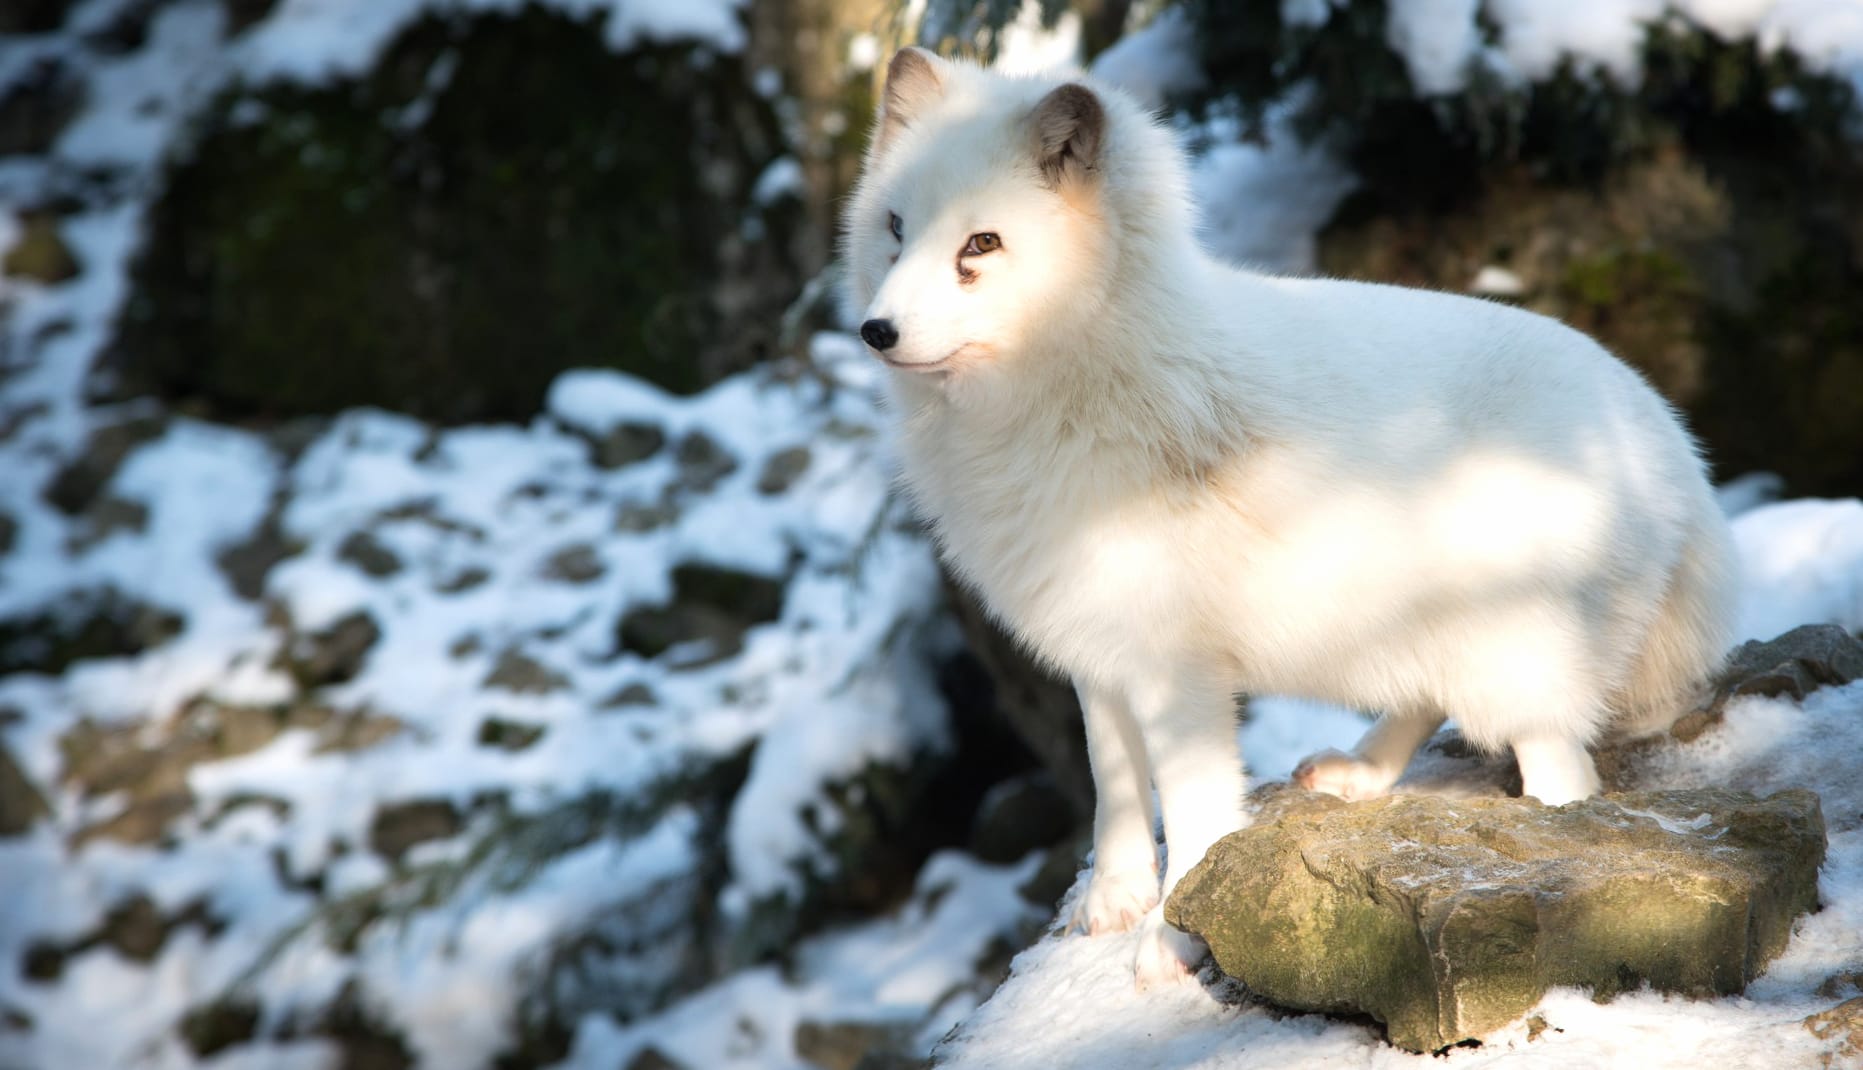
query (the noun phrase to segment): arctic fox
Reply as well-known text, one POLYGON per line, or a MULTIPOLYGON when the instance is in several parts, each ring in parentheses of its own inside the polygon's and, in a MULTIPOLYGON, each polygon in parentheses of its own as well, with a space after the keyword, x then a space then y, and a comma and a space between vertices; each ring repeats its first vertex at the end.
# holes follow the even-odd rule
POLYGON ((1587 744, 1606 733, 1654 732, 1681 714, 1728 648, 1735 591, 1730 537, 1691 439, 1665 401, 1592 340, 1548 318, 1485 300, 1380 285, 1259 276, 1214 261, 1196 243, 1179 148, 1135 103, 1112 88, 1008 77, 909 48, 891 60, 874 136, 844 221, 850 292, 866 345, 889 366, 905 483, 953 570, 1040 658, 1071 676, 1081 701, 1097 797, 1092 877, 1071 921, 1092 933, 1142 926, 1135 971, 1140 986, 1183 975, 1196 947, 1164 922, 1157 904, 1215 840, 1241 826, 1244 776, 1232 715, 1237 692, 1293 693, 1383 714, 1352 754, 1317 754, 1296 773, 1305 785, 1354 799, 1383 794, 1447 714, 1480 746, 1514 749, 1527 794, 1558 805, 1600 790, 1587 744), (1160 881, 1153 808, 1162 807, 1166 863, 1160 881))

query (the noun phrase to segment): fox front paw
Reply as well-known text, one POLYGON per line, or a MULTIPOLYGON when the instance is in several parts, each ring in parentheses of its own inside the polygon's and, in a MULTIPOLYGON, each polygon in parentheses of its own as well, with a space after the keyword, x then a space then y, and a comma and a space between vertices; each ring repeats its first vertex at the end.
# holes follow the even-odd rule
POLYGON ((1188 983, 1195 979, 1195 968, 1205 955, 1206 949, 1202 941, 1165 923, 1161 907, 1146 914, 1140 926, 1134 969, 1135 986, 1139 992, 1188 983))
POLYGON ((1155 869, 1144 867, 1109 870, 1096 865, 1086 890, 1075 905, 1069 928, 1095 936, 1129 931, 1160 902, 1159 879, 1155 869))
POLYGON ((1360 757, 1335 750, 1326 750, 1307 757, 1293 770, 1292 779, 1295 784, 1308 789, 1334 795, 1349 801, 1377 798, 1387 794, 1397 777, 1389 771, 1360 757))

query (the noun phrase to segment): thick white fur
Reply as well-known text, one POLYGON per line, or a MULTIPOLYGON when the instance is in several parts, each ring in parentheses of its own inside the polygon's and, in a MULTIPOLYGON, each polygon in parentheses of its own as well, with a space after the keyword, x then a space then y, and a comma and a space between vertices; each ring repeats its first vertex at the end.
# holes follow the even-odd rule
POLYGON ((1212 260, 1196 243, 1179 151, 1168 134, 1118 91, 1094 85, 1107 122, 1092 169, 1052 189, 1033 157, 1030 118, 1056 81, 1014 79, 931 58, 935 91, 901 95, 844 218, 852 304, 863 316, 892 320, 901 338, 889 353, 906 483, 953 569, 1026 644, 1077 683, 1098 793, 1093 876, 1076 920, 1093 931, 1144 925, 1137 967, 1141 985, 1180 973, 1192 948, 1162 921, 1156 904, 1214 840, 1240 826, 1244 778, 1232 725, 1237 692, 1300 694, 1385 714, 1355 755, 1321 754, 1300 771, 1305 783, 1352 797, 1382 793, 1446 713, 1479 745, 1515 748, 1528 794, 1557 805, 1599 789, 1586 744, 1608 731, 1655 731, 1683 711, 1728 644, 1735 586, 1729 536, 1693 444, 1673 412, 1639 377, 1588 338, 1548 318, 1483 300, 1380 285, 1258 276, 1212 260), (976 277, 960 281, 957 255, 972 232, 1000 234, 1001 250, 963 261, 976 277), (1152 833, 1156 785, 1168 857, 1161 885, 1152 833), (889 212, 903 219, 903 242, 889 233, 889 212))

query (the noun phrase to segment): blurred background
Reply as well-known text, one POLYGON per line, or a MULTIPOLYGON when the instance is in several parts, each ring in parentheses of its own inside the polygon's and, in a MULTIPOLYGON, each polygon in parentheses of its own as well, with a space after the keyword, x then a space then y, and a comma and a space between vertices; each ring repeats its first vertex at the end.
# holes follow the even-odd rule
MULTIPOLYGON (((875 370, 848 337, 835 300, 835 215, 857 169, 885 59, 909 42, 1026 71, 1083 67, 1156 107, 1193 155, 1193 189, 1211 250, 1268 271, 1315 272, 1481 294, 1557 316, 1599 337, 1689 415, 1734 512, 1780 496, 1846 499, 1863 492, 1863 9, 1851 0, 1263 0, 912 0, 0 0, 0 1067, 914 1067, 1044 929, 1081 863, 1090 792, 1071 694, 1040 674, 948 585, 890 482, 875 370)), ((1350 714, 1315 710, 1243 729, 1258 776, 1284 776, 1298 754, 1357 736, 1350 714)))

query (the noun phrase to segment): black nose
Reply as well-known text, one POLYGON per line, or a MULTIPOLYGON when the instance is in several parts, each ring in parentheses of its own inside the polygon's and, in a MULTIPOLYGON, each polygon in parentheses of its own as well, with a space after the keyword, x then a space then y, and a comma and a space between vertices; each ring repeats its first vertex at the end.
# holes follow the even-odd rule
POLYGON ((898 332, 890 320, 884 319, 869 319, 861 325, 859 333, 864 342, 876 350, 883 352, 893 347, 897 342, 899 337, 898 332))

